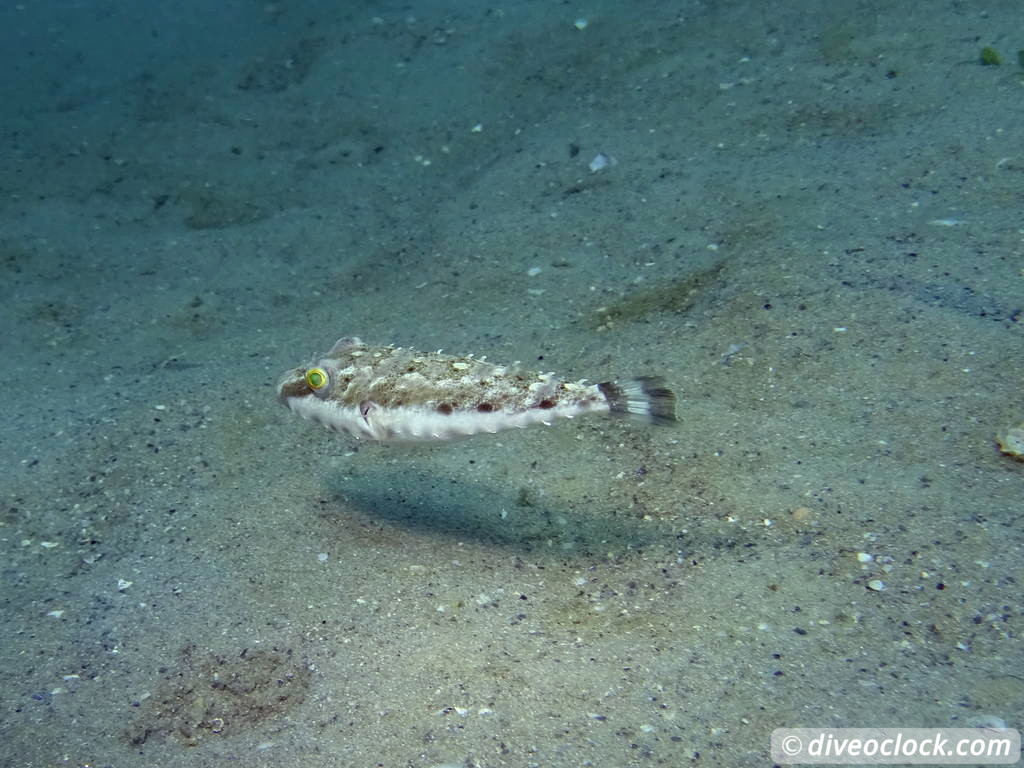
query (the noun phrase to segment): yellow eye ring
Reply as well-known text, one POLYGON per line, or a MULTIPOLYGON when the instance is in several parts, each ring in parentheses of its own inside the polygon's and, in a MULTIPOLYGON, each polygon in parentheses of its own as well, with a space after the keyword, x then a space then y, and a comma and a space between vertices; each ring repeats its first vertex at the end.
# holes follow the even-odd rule
POLYGON ((325 388, 329 383, 329 375, 323 368, 312 368, 307 371, 305 375, 305 381, 308 387, 315 392, 325 388))

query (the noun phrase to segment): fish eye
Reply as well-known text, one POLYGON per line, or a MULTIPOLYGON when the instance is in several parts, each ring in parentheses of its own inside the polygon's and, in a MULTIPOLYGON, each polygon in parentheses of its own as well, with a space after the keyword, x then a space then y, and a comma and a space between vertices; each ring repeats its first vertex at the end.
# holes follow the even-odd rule
POLYGON ((328 386, 330 378, 327 372, 322 368, 312 368, 307 371, 305 375, 305 381, 311 390, 318 392, 328 386))

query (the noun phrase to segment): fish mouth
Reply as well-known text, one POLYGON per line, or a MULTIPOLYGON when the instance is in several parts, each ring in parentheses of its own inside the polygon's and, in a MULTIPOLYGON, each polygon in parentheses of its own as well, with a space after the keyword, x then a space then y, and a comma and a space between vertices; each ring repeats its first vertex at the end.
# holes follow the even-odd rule
POLYGON ((282 376, 277 385, 277 398, 280 403, 286 407, 290 407, 289 402, 290 398, 303 397, 312 393, 305 381, 305 369, 297 368, 289 371, 282 376))

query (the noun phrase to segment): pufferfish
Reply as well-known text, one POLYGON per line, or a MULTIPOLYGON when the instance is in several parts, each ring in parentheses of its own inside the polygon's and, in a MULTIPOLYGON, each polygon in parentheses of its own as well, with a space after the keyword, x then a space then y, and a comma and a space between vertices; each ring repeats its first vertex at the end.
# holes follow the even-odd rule
POLYGON ((357 438, 395 442, 437 442, 483 433, 491 433, 588 415, 624 415, 649 424, 669 424, 676 421, 674 394, 659 377, 638 377, 623 381, 586 384, 586 380, 566 381, 551 373, 526 372, 515 366, 496 365, 478 357, 428 353, 392 346, 369 346, 356 337, 341 338, 318 363, 286 372, 277 385, 278 400, 290 410, 325 427, 357 438))

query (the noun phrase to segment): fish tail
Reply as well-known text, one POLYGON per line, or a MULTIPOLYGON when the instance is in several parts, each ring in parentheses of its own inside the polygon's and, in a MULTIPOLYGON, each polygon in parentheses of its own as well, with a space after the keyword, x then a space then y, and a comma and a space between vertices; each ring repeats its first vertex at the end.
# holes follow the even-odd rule
POLYGON ((676 422, 676 396, 661 377, 638 377, 620 382, 606 382, 598 384, 599 389, 607 400, 612 414, 627 416, 649 424, 666 425, 676 422))

